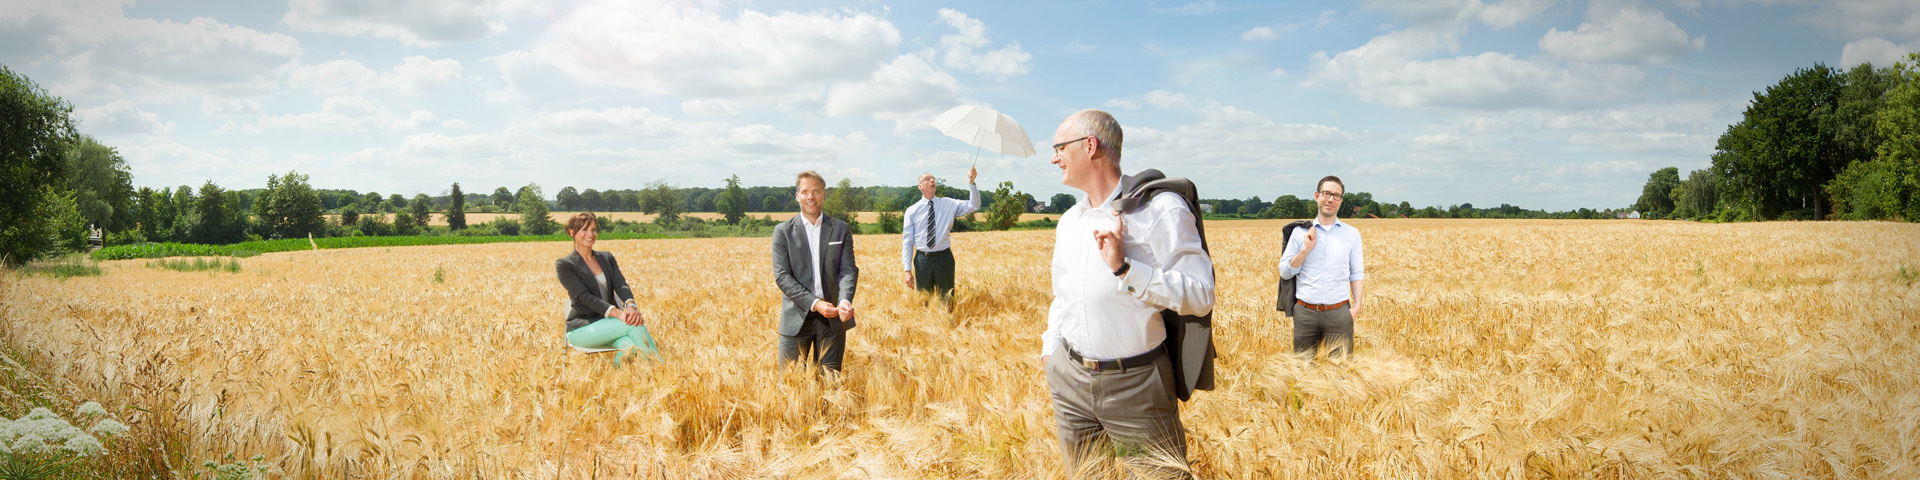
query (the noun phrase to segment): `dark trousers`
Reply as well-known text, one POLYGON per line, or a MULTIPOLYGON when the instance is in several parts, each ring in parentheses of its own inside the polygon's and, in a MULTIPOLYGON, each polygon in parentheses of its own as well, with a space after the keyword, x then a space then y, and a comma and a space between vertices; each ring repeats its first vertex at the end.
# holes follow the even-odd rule
POLYGON ((1316 354, 1316 349, 1324 348, 1329 356, 1343 356, 1351 352, 1354 332, 1353 320, 1348 305, 1330 310, 1318 311, 1303 307, 1296 307, 1294 317, 1294 351, 1299 355, 1310 358, 1316 354))
POLYGON ((1171 360, 1163 354, 1149 366, 1120 370, 1092 370, 1074 362, 1064 350, 1049 354, 1044 367, 1056 420, 1057 435, 1066 464, 1067 478, 1101 477, 1123 467, 1100 465, 1108 455, 1114 455, 1137 471, 1153 472, 1148 478, 1186 478, 1185 472, 1172 466, 1186 466, 1186 444, 1172 372, 1171 360))
POLYGON ((810 312, 797 335, 792 336, 780 335, 778 343, 779 358, 782 365, 804 357, 809 361, 827 369, 835 371, 841 370, 845 347, 845 331, 838 325, 839 319, 830 319, 815 313, 810 312))
POLYGON ((951 293, 954 288, 954 278, 955 270, 953 256, 950 249, 933 252, 922 252, 916 251, 914 257, 916 288, 921 291, 936 291, 946 302, 951 303, 951 293))

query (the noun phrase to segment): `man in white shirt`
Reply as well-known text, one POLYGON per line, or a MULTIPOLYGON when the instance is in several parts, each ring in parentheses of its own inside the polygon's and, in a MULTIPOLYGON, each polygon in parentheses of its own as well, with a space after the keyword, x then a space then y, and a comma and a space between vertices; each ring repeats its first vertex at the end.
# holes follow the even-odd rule
POLYGON ((1296 308, 1294 318, 1294 349, 1297 354, 1310 358, 1322 347, 1332 356, 1344 356, 1351 352, 1355 318, 1361 317, 1364 270, 1361 234, 1354 228, 1337 218, 1345 190, 1343 182, 1337 176, 1327 176, 1320 180, 1314 193, 1318 213, 1313 223, 1291 234, 1280 261, 1280 276, 1284 279, 1296 279, 1296 308))
POLYGON ((955 219, 980 209, 980 195, 976 183, 977 169, 970 169, 968 177, 970 195, 966 201, 936 196, 936 179, 931 173, 923 173, 918 180, 923 199, 908 207, 904 215, 901 256, 907 285, 921 291, 936 291, 947 304, 951 305, 951 293, 954 288, 954 262, 951 250, 951 231, 955 219))
MULTIPOLYGON (((1041 355, 1056 417, 1057 433, 1070 472, 1083 472, 1089 461, 1113 452, 1144 468, 1186 463, 1186 448, 1171 363, 1163 343, 1167 333, 1159 312, 1168 309, 1182 315, 1205 315, 1213 309, 1215 291, 1212 265, 1185 199, 1168 191, 1155 196, 1145 206, 1127 214, 1114 211, 1113 202, 1124 179, 1119 166, 1123 133, 1109 113, 1089 108, 1066 118, 1055 132, 1052 162, 1063 170, 1062 183, 1083 192, 1080 202, 1063 214, 1057 228, 1052 263, 1052 300, 1041 355)), ((1166 470, 1167 476, 1184 476, 1184 470, 1166 470)))

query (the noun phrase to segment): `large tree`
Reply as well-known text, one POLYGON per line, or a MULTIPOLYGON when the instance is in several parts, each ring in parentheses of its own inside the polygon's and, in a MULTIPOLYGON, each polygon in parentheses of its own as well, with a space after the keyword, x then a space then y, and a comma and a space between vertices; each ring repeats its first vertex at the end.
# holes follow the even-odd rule
POLYGON ((433 205, 432 198, 424 194, 417 194, 410 202, 410 213, 412 214, 414 225, 419 228, 424 229, 430 222, 433 205))
POLYGON ((737 224, 744 217, 747 210, 748 202, 746 192, 740 185, 740 178, 736 175, 732 175, 725 181, 726 185, 725 190, 716 196, 715 202, 717 210, 724 215, 726 222, 730 224, 737 224))
POLYGON ((514 193, 505 187, 497 187, 492 195, 491 199, 494 205, 503 211, 507 211, 512 209, 516 200, 514 193))
POLYGON ((450 230, 461 230, 466 228, 466 219, 464 213, 466 201, 466 197, 457 181, 451 185, 450 199, 451 203, 447 210, 445 217, 449 225, 450 230))
POLYGON ((1888 162, 1905 195, 1900 201, 1902 214, 1910 221, 1920 221, 1920 52, 1909 53, 1905 62, 1896 65, 1891 74, 1895 85, 1887 94, 1884 108, 1878 113, 1877 124, 1878 133, 1884 140, 1877 149, 1878 160, 1888 162))
POLYGON ((521 233, 525 235, 543 235, 552 233, 558 229, 556 223, 549 218, 549 211, 540 188, 537 184, 530 184, 521 188, 517 201, 517 209, 521 217, 521 233))
POLYGON ((640 197, 640 209, 644 214, 657 214, 656 223, 670 223, 678 220, 680 214, 684 211, 682 198, 673 186, 662 180, 657 180, 648 184, 643 190, 638 193, 640 197))
POLYGON ((988 227, 994 230, 1007 230, 1017 223, 1024 210, 1029 197, 1025 194, 1016 190, 1011 181, 1001 181, 994 192, 995 201, 988 209, 988 227))
POLYGON ((283 176, 270 175, 267 188, 255 200, 253 210, 266 227, 270 235, 277 238, 299 238, 311 235, 325 235, 324 211, 317 193, 308 182, 308 176, 291 171, 283 176))
POLYGON ((1675 203, 1674 218, 1697 218, 1712 214, 1716 210, 1717 200, 1716 183, 1712 171, 1703 169, 1690 172, 1687 178, 1671 191, 1670 196, 1675 203))
POLYGON ((77 135, 69 117, 72 107, 66 101, 53 96, 24 76, 0 65, 0 264, 17 265, 49 253, 58 246, 59 226, 46 220, 46 215, 56 209, 72 209, 72 206, 52 205, 62 198, 71 199, 71 194, 61 195, 67 166, 62 157, 66 147, 77 135))
POLYGON ((580 210, 581 197, 575 187, 571 186, 566 186, 559 191, 556 195, 555 200, 560 209, 566 211, 571 211, 580 210))
POLYGON ((1762 92, 1756 92, 1740 123, 1730 127, 1714 157, 1716 175, 1727 182, 1724 193, 1761 218, 1773 218, 1785 213, 1811 206, 1814 219, 1824 218, 1827 211, 1825 186, 1853 159, 1839 139, 1836 118, 1845 81, 1843 77, 1821 63, 1813 67, 1799 70, 1762 92))
POLYGON ((193 241, 205 244, 227 244, 240 242, 245 239, 245 227, 246 213, 238 207, 234 199, 235 195, 209 180, 201 188, 196 198, 196 211, 199 221, 194 227, 193 241))
POLYGON ((83 218, 91 224, 106 231, 114 232, 123 231, 133 227, 134 194, 128 165, 115 149, 101 144, 91 137, 81 135, 65 154, 68 174, 66 188, 73 192, 75 204, 83 218))
POLYGON ((582 209, 586 211, 606 211, 603 194, 595 189, 589 188, 580 192, 579 202, 582 209))
POLYGON ((1667 167, 1655 171, 1650 176, 1648 181, 1643 188, 1643 193, 1633 207, 1639 211, 1647 218, 1664 218, 1670 215, 1675 208, 1675 204, 1672 193, 1681 183, 1677 167, 1667 167))
POLYGON ((1074 205, 1078 200, 1072 195, 1064 193, 1057 193, 1050 198, 1046 211, 1050 213, 1063 213, 1074 205))

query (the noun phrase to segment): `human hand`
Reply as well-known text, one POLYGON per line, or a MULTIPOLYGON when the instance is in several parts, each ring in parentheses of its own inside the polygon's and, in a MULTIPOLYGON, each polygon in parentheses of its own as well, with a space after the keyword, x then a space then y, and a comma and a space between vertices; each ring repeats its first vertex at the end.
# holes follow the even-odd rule
POLYGON ((839 314, 839 309, 834 305, 823 300, 816 300, 815 304, 813 305, 812 310, 821 315, 830 318, 837 318, 839 314))
POLYGON ((1116 213, 1114 230, 1094 230, 1093 235, 1102 258, 1106 263, 1110 270, 1118 270, 1125 261, 1124 252, 1124 241, 1125 223, 1123 218, 1116 213))
POLYGON ((852 321, 854 318, 855 310, 850 301, 842 300, 837 309, 840 318, 844 321, 852 321))
POLYGON ((1349 313, 1352 320, 1358 321, 1361 317, 1362 307, 1356 302, 1349 302, 1349 313))
POLYGON ((638 312, 636 308, 630 307, 623 310, 621 314, 621 320, 625 323, 631 326, 641 326, 645 324, 644 315, 638 312))
POLYGON ((912 271, 908 271, 904 273, 905 279, 904 284, 908 289, 912 289, 916 287, 916 282, 912 271))
POLYGON ((967 182, 971 185, 976 183, 975 180, 977 176, 977 167, 970 168, 967 182))
POLYGON ((1317 228, 1309 226, 1308 231, 1304 239, 1302 247, 1298 255, 1304 255, 1311 251, 1315 246, 1317 242, 1317 228))

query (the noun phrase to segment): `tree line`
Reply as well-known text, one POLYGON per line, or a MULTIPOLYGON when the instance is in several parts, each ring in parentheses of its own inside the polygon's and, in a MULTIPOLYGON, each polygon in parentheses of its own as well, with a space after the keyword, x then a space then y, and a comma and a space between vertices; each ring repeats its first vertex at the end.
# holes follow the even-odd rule
POLYGON ((1719 137, 1710 168, 1691 171, 1683 180, 1676 166, 1653 171, 1634 206, 1648 217, 1718 221, 1787 220, 1920 220, 1920 68, 1920 51, 1890 67, 1880 68, 1864 63, 1844 72, 1821 64, 1797 70, 1761 92, 1755 92, 1740 121, 1732 125, 1719 137))

